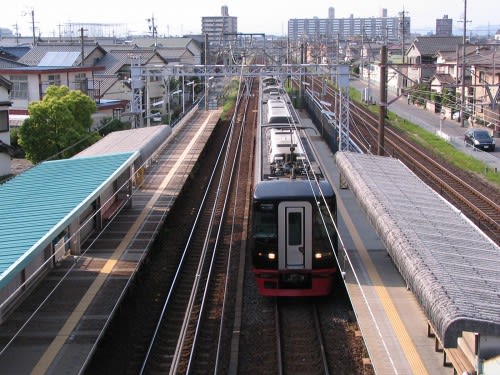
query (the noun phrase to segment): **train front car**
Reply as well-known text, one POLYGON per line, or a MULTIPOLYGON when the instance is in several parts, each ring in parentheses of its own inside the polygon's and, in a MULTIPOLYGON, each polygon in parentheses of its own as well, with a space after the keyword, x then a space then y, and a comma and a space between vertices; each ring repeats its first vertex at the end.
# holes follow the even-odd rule
POLYGON ((276 95, 277 89, 265 90, 265 85, 261 90, 261 107, 259 117, 259 129, 256 143, 255 174, 255 181, 252 210, 252 238, 251 242, 253 269, 259 293, 265 296, 319 296, 329 294, 332 290, 337 270, 337 262, 334 254, 337 248, 337 238, 334 222, 336 218, 336 199, 333 189, 323 176, 309 144, 308 138, 291 106, 288 96, 281 90, 276 95), (274 93, 272 97, 267 95, 265 91, 274 93))

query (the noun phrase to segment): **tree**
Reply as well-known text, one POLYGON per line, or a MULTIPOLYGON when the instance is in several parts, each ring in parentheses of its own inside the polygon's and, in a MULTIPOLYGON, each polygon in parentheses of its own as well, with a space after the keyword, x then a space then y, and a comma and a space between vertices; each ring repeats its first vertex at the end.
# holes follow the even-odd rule
POLYGON ((442 99, 442 106, 445 107, 451 108, 452 110, 456 108, 456 92, 455 88, 451 87, 445 87, 443 88, 442 99))
POLYGON ((29 117, 19 129, 19 142, 26 154, 26 158, 35 164, 49 158, 61 159, 70 157, 97 141, 100 137, 98 133, 91 133, 90 128, 92 121, 91 115, 96 111, 96 105, 91 98, 79 91, 74 91, 65 86, 49 86, 43 100, 30 103, 28 107, 29 117))
POLYGON ((110 117, 106 117, 101 120, 101 123, 99 129, 99 134, 103 137, 112 132, 124 130, 131 129, 131 125, 130 122, 123 122, 118 119, 114 119, 110 117))

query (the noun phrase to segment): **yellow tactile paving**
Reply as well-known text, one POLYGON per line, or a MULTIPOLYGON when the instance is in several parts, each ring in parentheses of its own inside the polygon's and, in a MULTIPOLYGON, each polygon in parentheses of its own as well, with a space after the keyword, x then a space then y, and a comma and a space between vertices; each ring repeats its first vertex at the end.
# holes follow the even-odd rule
POLYGON ((384 285, 382 280, 373 262, 370 257, 366 248, 349 214, 340 198, 338 200, 338 208, 353 240, 356 248, 364 265, 368 275, 383 307, 388 320, 389 321, 402 348, 405 356, 414 374, 419 374, 424 375, 429 374, 407 329, 398 312, 387 289, 384 285))

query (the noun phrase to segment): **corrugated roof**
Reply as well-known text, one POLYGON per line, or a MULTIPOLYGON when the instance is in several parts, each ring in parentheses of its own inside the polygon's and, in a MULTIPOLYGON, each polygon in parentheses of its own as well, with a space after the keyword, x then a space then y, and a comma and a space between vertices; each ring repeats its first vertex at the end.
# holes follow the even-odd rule
POLYGON ((377 156, 340 152, 336 154, 336 161, 349 186, 367 213, 370 220, 383 240, 392 259, 403 277, 419 300, 428 317, 436 328, 446 347, 457 346, 457 338, 465 331, 477 332, 485 335, 500 336, 500 248, 454 207, 443 199, 397 159, 377 156))
POLYGON ((86 208, 96 199, 102 189, 118 175, 131 165, 138 156, 138 152, 127 152, 118 154, 44 162, 30 169, 0 186, 0 288, 5 287, 15 274, 22 269, 86 208))
POLYGON ((164 143, 171 133, 173 129, 168 125, 159 125, 155 126, 147 127, 111 132, 97 142, 74 156, 74 158, 108 154, 113 153, 138 151, 141 155, 136 161, 141 164, 151 157, 152 154, 159 149, 160 145, 164 143))

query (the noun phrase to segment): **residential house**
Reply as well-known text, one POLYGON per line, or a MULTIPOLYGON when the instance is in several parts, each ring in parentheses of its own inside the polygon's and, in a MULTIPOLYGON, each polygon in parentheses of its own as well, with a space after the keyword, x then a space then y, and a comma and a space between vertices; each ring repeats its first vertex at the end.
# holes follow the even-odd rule
POLYGON ((462 86, 465 87, 466 110, 477 120, 479 119, 485 123, 498 122, 498 115, 500 95, 499 91, 500 73, 500 69, 496 68, 500 63, 500 55, 496 51, 497 46, 491 45, 485 45, 481 46, 473 45, 467 45, 465 49, 465 57, 463 54, 463 47, 454 52, 445 52, 439 51, 437 54, 436 74, 431 78, 431 90, 440 93, 446 87, 454 87, 459 97, 462 91, 462 86), (465 80, 462 85, 462 68, 465 64, 465 80))
MULTIPOLYGON (((101 73, 96 75, 96 84, 99 88, 102 100, 107 100, 128 101, 127 112, 123 111, 119 115, 120 117, 127 113, 133 117, 138 115, 137 111, 141 111, 151 103, 162 102, 166 93, 164 78, 161 72, 161 68, 169 63, 154 48, 141 48, 137 46, 123 45, 119 46, 114 46, 108 50, 106 55, 99 63, 105 68, 101 73), (145 74, 147 78, 142 77, 140 81, 141 88, 140 93, 134 93, 132 78, 132 67, 135 66, 145 74), (134 99, 140 102, 135 104, 143 109, 132 108, 134 104, 134 99), (157 67, 155 72, 150 67, 157 67), (139 96, 134 98, 134 94, 139 96)), ((161 109, 162 114, 166 112, 166 107, 164 104, 161 109)))
POLYGON ((473 100, 472 100, 475 119, 493 128, 494 132, 500 136, 500 52, 500 48, 494 45, 476 49, 476 53, 467 58, 467 64, 469 65, 472 79, 471 84, 471 90, 473 93, 473 100))
POLYGON ((25 65, 30 66, 96 66, 101 58, 106 54, 105 50, 95 42, 89 41, 85 41, 83 44, 76 40, 64 42, 39 42, 21 57, 18 62, 25 65))
POLYGON ((16 62, 30 50, 30 47, 26 46, 0 46, 0 58, 4 59, 9 61, 16 62))
POLYGON ((132 38, 131 43, 136 45, 137 47, 148 48, 156 47, 156 51, 167 61, 171 64, 172 63, 183 65, 200 65, 204 60, 204 56, 203 45, 193 38, 186 37, 152 38, 148 37, 146 38, 132 38))
MULTIPOLYGON (((403 75, 401 73, 399 65, 402 63, 402 59, 401 54, 388 56, 387 79, 387 88, 395 94, 399 94, 402 84, 403 75)), ((372 62, 368 67, 364 73, 365 80, 368 79, 373 82, 377 82, 377 85, 380 81, 381 73, 381 67, 380 60, 372 62)), ((371 101, 371 99, 366 98, 367 101, 371 101)), ((370 96, 372 95, 366 94, 370 96)))
POLYGON ((405 54, 405 62, 412 65, 408 66, 407 76, 408 76, 407 86, 411 86, 425 82, 429 82, 436 72, 436 66, 438 54, 440 52, 457 52, 462 42, 462 37, 456 37, 422 36, 416 38, 407 50, 405 54))
POLYGON ((431 80, 431 90, 436 92, 438 93, 442 93, 444 88, 449 87, 456 87, 456 80, 452 75, 445 73, 436 73, 431 80))
POLYGON ((86 90, 87 86, 87 78, 90 77, 89 81, 93 79, 93 74, 103 68, 86 66, 82 67, 48 66, 39 66, 33 67, 23 66, 12 68, 0 68, 0 75, 6 76, 12 83, 11 98, 12 102, 12 106, 9 112, 12 116, 17 116, 17 120, 23 120, 28 114, 28 105, 33 101, 37 101, 42 100, 49 85, 65 85, 72 89, 79 89, 90 94, 90 89, 86 90))
POLYGON ((12 148, 10 145, 10 138, 9 115, 8 111, 11 104, 9 99, 9 95, 12 85, 6 78, 0 75, 0 176, 4 176, 10 174, 11 164, 12 148))
MULTIPOLYGON (((87 40, 82 44, 78 40, 39 42, 16 61, 0 56, 0 74, 4 74, 13 82, 11 120, 20 123, 26 118, 28 103, 34 100, 40 100, 49 84, 66 85, 71 89, 79 89, 94 99, 98 106, 98 113, 94 116, 97 124, 102 117, 118 117, 127 112, 134 113, 143 112, 143 109, 132 109, 130 105, 140 101, 144 109, 148 103, 165 102, 166 87, 159 67, 157 74, 152 74, 148 67, 148 79, 144 86, 148 90, 133 90, 131 82, 131 67, 134 63, 139 66, 154 66, 163 67, 168 64, 193 66, 201 63, 202 49, 200 43, 192 38, 138 38, 137 44, 133 41, 122 43, 114 40, 103 45, 87 40)), ((165 114, 167 105, 163 104, 159 110, 165 114)))
POLYGON ((99 97, 99 93, 94 86, 94 73, 103 69, 95 64, 106 54, 104 50, 94 43, 79 44, 75 41, 54 43, 41 42, 20 56, 17 61, 5 60, 0 65, 0 73, 7 77, 12 83, 11 97, 13 105, 9 111, 12 126, 20 125, 28 115, 28 106, 31 101, 42 100, 49 85, 65 85, 72 89, 78 89, 93 98, 99 97))

